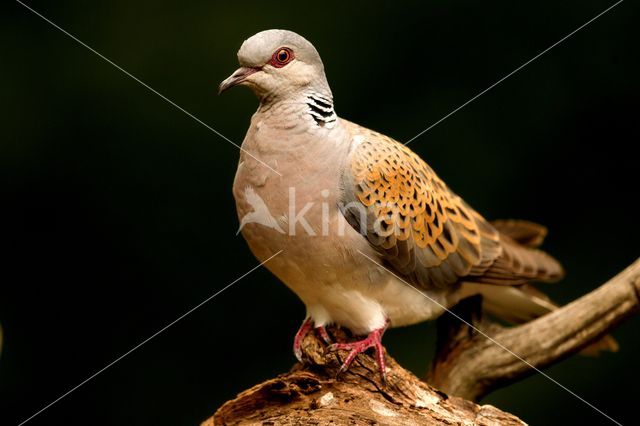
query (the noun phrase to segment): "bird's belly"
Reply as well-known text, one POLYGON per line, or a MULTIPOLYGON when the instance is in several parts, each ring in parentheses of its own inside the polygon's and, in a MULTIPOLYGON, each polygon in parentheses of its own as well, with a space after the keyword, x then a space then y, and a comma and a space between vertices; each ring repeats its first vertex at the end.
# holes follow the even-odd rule
POLYGON ((450 305, 450 295, 449 291, 438 289, 430 290, 420 289, 392 275, 387 282, 381 287, 378 294, 376 294, 376 298, 381 301, 385 314, 390 320, 392 326, 396 327, 409 325, 428 320, 435 319, 447 310, 450 305))
POLYGON ((304 235, 284 235, 274 230, 257 225, 247 225, 242 231, 251 249, 258 259, 264 260, 281 250, 283 251, 264 265, 301 298, 307 307, 308 314, 317 325, 335 323, 348 328, 358 334, 365 334, 377 328, 383 327, 388 318, 392 327, 408 325, 435 318, 442 313, 447 304, 447 293, 443 291, 419 291, 371 261, 376 255, 362 236, 354 232, 356 237, 329 238, 320 236, 312 237, 304 235))
POLYGON ((293 203, 287 188, 265 188, 235 183, 234 190, 242 233, 253 253, 262 262, 277 254, 264 265, 301 298, 307 307, 308 314, 317 325, 335 323, 346 327, 359 334, 365 334, 376 328, 383 327, 387 319, 395 326, 407 325, 434 318, 440 315, 447 304, 446 293, 418 291, 374 262, 379 262, 377 253, 372 249, 367 240, 348 224, 336 206, 335 194, 320 194, 314 199, 304 198, 299 194, 308 194, 298 186, 296 199, 293 203), (300 215, 309 202, 313 204, 304 215, 300 215))

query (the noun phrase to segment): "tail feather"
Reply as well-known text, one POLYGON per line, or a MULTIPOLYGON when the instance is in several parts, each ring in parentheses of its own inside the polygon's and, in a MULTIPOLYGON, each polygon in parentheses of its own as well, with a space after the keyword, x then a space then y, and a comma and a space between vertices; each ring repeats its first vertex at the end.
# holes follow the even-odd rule
MULTIPOLYGON (((459 294, 460 299, 478 294, 483 296, 483 309, 492 316, 512 324, 521 324, 540 317, 559 308, 550 298, 529 283, 531 281, 554 282, 564 277, 564 270, 558 261, 538 248, 542 243, 547 233, 546 227, 535 223, 523 220, 496 220, 490 223, 499 232, 502 252, 482 275, 475 277, 468 277, 469 281, 463 282, 459 294)), ((607 335, 582 350, 581 355, 594 356, 603 351, 617 352, 618 344, 611 336, 607 335)))

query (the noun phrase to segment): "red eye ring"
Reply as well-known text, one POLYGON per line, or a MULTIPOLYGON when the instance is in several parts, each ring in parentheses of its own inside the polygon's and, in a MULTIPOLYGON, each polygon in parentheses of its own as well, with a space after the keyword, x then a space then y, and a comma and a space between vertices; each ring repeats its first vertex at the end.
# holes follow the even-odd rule
POLYGON ((294 59, 293 51, 289 48, 285 47, 281 47, 274 52, 270 61, 271 65, 277 68, 280 68, 286 65, 294 59))

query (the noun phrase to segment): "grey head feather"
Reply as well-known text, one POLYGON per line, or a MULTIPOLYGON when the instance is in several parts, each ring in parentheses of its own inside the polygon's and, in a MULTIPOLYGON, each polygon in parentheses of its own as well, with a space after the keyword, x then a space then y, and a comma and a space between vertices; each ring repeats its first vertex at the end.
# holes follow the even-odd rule
POLYGON ((276 49, 283 47, 288 47, 294 51, 296 59, 316 67, 320 70, 324 71, 323 64, 319 54, 313 45, 303 37, 296 33, 288 30, 276 29, 270 29, 258 33, 252 36, 243 42, 237 54, 240 66, 249 67, 260 67, 268 63, 276 49))
POLYGON ((260 32, 247 39, 241 46, 237 54, 239 63, 242 67, 259 69, 263 71, 262 75, 257 72, 253 82, 263 99, 281 99, 285 97, 291 98, 292 94, 302 95, 302 92, 315 93, 331 101, 332 95, 325 74, 323 63, 318 52, 310 42, 295 32, 278 29, 272 29, 260 32), (272 57, 280 48, 289 48, 293 53, 293 60, 285 66, 276 68, 270 64, 272 57))

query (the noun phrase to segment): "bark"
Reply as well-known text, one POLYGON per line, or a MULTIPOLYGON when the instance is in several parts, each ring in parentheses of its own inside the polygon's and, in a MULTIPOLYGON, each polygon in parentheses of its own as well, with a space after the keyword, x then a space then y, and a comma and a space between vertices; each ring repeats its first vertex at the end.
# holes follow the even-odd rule
MULTIPOLYGON (((473 402, 496 388, 512 383, 536 372, 532 367, 542 369, 588 347, 599 341, 621 322, 640 310, 640 258, 629 267, 598 289, 551 313, 528 323, 513 327, 502 327, 481 317, 481 298, 470 298, 462 302, 438 320, 438 341, 435 358, 425 382, 401 367, 387 353, 387 384, 381 381, 372 354, 360 355, 350 369, 336 380, 336 375, 344 353, 332 354, 325 353, 324 344, 311 332, 304 341, 305 364, 295 364, 291 371, 252 387, 224 404, 202 426, 249 424, 276 425, 322 425, 326 424, 377 425, 401 425, 414 424, 437 425, 465 424, 486 425, 523 425, 521 420, 490 405, 479 405, 473 402)), ((331 329, 334 339, 350 339, 341 329, 331 329)))
MULTIPOLYGON (((521 420, 490 405, 481 405, 456 397, 448 397, 403 368, 387 355, 387 385, 381 382, 373 356, 360 356, 346 373, 336 380, 335 376, 341 363, 338 354, 325 354, 323 345, 311 332, 304 342, 304 353, 309 358, 305 364, 296 364, 292 371, 261 383, 239 394, 237 398, 226 403, 201 426, 250 424, 271 425, 408 425, 412 424, 429 425, 472 424, 479 425, 525 425, 521 420)), ((334 335, 341 332, 334 330, 334 335)))
POLYGON ((501 327, 480 318, 478 300, 471 298, 460 303, 452 311, 476 327, 472 328, 449 313, 442 316, 438 321, 438 345, 435 359, 426 380, 444 392, 471 400, 478 400, 491 391, 519 380, 536 372, 531 366, 541 369, 558 362, 598 342, 620 323, 640 310, 640 258, 621 273, 597 289, 551 313, 532 321, 516 327, 501 327))

